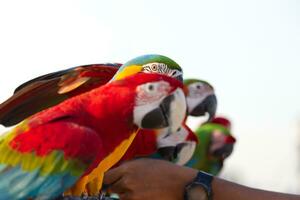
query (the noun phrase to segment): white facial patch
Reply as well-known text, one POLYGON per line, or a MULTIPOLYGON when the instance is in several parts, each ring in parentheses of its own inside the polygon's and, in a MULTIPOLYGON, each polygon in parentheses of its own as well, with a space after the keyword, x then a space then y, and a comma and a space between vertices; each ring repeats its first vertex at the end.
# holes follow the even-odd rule
POLYGON ((139 106, 151 103, 159 100, 167 96, 171 88, 169 83, 164 81, 157 81, 159 82, 154 82, 146 83, 137 87, 137 94, 135 102, 135 105, 139 106))
POLYGON ((191 141, 187 141, 185 144, 184 148, 183 146, 182 148, 178 155, 177 154, 177 159, 176 164, 183 166, 184 165, 191 159, 193 155, 196 148, 196 142, 191 141))
POLYGON ((133 113, 134 113, 134 122, 138 127, 142 127, 142 121, 144 116, 148 113, 156 108, 158 108, 160 104, 163 100, 168 94, 170 90, 170 85, 168 82, 162 81, 157 81, 159 82, 154 82, 146 83, 137 87, 136 89, 137 91, 137 95, 135 101, 135 105, 133 113))
POLYGON ((134 109, 134 113, 133 111, 134 117, 134 122, 138 127, 142 128, 142 121, 145 115, 153 110, 158 107, 159 107, 160 103, 161 103, 162 99, 155 101, 150 103, 141 105, 139 106, 135 106, 134 109))
POLYGON ((169 133, 169 132, 168 128, 158 130, 159 134, 157 138, 157 147, 159 148, 172 146, 176 147, 175 146, 186 141, 186 139, 189 133, 188 132, 184 127, 180 127, 175 133, 169 133))
POLYGON ((159 107, 163 100, 169 95, 173 95, 173 99, 170 103, 170 109, 169 107, 170 112, 168 118, 169 127, 169 131, 174 133, 181 125, 185 117, 186 111, 186 105, 185 96, 181 88, 177 88, 173 93, 168 95, 170 88, 169 83, 162 81, 157 82, 149 83, 141 85, 137 89, 137 93, 135 105, 133 113, 134 115, 134 122, 137 126, 142 128, 142 121, 146 114, 159 107))
POLYGON ((180 126, 181 128, 181 125, 186 115, 187 104, 186 103, 186 98, 182 89, 181 88, 177 88, 173 93, 174 97, 174 101, 171 102, 170 107, 171 112, 170 113, 170 119, 169 130, 171 133, 175 133, 180 126))

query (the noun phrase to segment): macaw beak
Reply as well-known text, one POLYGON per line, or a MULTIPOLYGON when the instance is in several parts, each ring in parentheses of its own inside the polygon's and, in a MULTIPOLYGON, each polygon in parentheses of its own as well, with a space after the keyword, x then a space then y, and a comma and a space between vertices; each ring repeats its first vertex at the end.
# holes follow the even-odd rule
POLYGON ((234 144, 236 140, 234 137, 229 135, 230 136, 227 136, 225 140, 225 144, 221 147, 212 151, 211 154, 212 156, 220 158, 223 160, 231 155, 231 154, 233 150, 234 144))
POLYGON ((141 122, 141 124, 142 128, 155 129, 165 128, 168 127, 168 128, 171 133, 175 133, 177 129, 181 126, 181 124, 184 119, 186 111, 186 103, 184 94, 182 90, 183 89, 178 88, 162 100, 162 102, 157 107, 146 114, 143 118, 141 122))
POLYGON ((196 143, 194 142, 184 142, 180 143, 175 146, 169 146, 161 147, 158 149, 158 153, 160 154, 162 158, 168 161, 176 161, 176 164, 183 165, 189 161, 193 154, 196 146, 196 143), (177 160, 175 159, 179 159, 177 160))
POLYGON ((217 99, 215 95, 213 94, 208 96, 205 99, 191 111, 190 112, 189 114, 193 116, 202 116, 206 114, 204 113, 208 113, 209 115, 208 121, 211 121, 215 115, 217 107, 217 99))
POLYGON ((167 147, 162 147, 157 150, 161 157, 165 160, 169 161, 173 161, 175 160, 177 155, 176 152, 176 147, 174 146, 165 146, 167 147))
POLYGON ((226 144, 220 148, 215 150, 215 151, 212 152, 212 156, 220 158, 223 160, 224 159, 231 155, 231 154, 233 150, 233 144, 226 144))

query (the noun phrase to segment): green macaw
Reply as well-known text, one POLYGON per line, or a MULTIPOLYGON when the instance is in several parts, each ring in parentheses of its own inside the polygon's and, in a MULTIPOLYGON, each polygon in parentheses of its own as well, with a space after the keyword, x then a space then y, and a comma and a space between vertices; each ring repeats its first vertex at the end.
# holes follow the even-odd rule
POLYGON ((222 124, 218 123, 205 123, 195 130, 195 134, 199 140, 199 142, 191 159, 186 165, 187 166, 210 173, 214 175, 218 175, 223 166, 223 163, 226 158, 231 155, 236 139, 232 136, 230 131, 227 127, 222 124))

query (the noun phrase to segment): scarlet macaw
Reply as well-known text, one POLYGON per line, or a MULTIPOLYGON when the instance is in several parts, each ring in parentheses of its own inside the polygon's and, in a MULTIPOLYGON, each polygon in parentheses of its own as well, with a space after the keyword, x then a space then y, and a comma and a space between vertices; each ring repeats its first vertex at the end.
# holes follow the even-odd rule
POLYGON ((137 74, 121 80, 112 82, 103 86, 69 99, 53 107, 38 113, 23 121, 10 131, 1 137, 0 142, 0 199, 49 199, 54 198, 66 190, 75 191, 79 196, 87 184, 100 177, 123 156, 136 134, 138 128, 161 128, 170 126, 172 130, 177 130, 179 121, 183 121, 184 116, 174 115, 174 108, 181 113, 185 113, 185 107, 182 103, 184 99, 181 83, 174 79, 163 75, 153 74, 137 74))
MULTIPOLYGON (((7 126, 14 125, 25 118, 39 111, 55 105, 69 98, 89 91, 106 83, 110 80, 118 80, 139 72, 150 73, 159 73, 174 77, 179 80, 182 80, 182 71, 179 65, 169 58, 161 55, 146 55, 135 58, 121 66, 121 64, 100 64, 81 66, 68 69, 41 76, 23 84, 16 89, 15 94, 0 106, 0 122, 7 126)), ((99 186, 98 182, 97 183, 89 184, 89 192, 92 194, 97 194, 99 186)), ((147 134, 143 137, 150 141, 154 134, 147 134)), ((184 113, 177 113, 173 115, 180 115, 184 113)), ((138 148, 136 145, 131 148, 138 148)), ((144 130, 140 131, 142 135, 144 130)), ((68 194, 75 194, 72 192, 68 194)))

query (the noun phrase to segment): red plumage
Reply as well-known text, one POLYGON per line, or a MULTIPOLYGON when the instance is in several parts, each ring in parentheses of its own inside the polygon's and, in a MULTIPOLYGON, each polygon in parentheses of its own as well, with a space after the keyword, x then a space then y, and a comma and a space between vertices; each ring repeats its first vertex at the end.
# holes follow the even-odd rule
POLYGON ((33 127, 27 131, 18 135, 10 142, 10 146, 14 149, 21 153, 28 153, 35 152, 36 156, 45 156, 51 153, 55 150, 62 151, 65 159, 70 159, 74 158, 82 161, 87 164, 91 163, 97 155, 103 158, 103 147, 101 138, 93 130, 88 128, 69 121, 64 120, 59 122, 53 122, 33 127))
POLYGON ((157 152, 157 135, 155 131, 156 130, 150 130, 142 129, 140 130, 139 130, 137 135, 131 145, 128 149, 125 154, 122 158, 119 163, 123 162, 124 161, 132 159, 137 157, 148 156, 156 152, 157 152))
MULTIPOLYGON (((22 152, 28 152, 35 151, 40 155, 45 155, 54 150, 62 150, 67 157, 79 156, 83 158, 85 154, 89 154, 79 143, 91 139, 91 146, 96 148, 99 140, 90 135, 86 134, 76 136, 73 132, 73 126, 90 130, 96 133, 102 142, 103 148, 101 148, 101 156, 96 159, 91 169, 97 165, 103 158, 114 150, 114 148, 130 135, 137 128, 132 122, 135 99, 136 87, 141 84, 154 81, 168 81, 171 85, 172 91, 178 87, 182 88, 182 84, 178 81, 172 78, 163 75, 151 74, 145 74, 141 73, 122 80, 113 82, 88 92, 69 99, 53 107, 36 114, 28 119, 29 130, 16 137, 11 143, 11 147, 22 152), (48 126, 52 128, 48 133, 48 126), (43 144, 46 139, 47 143, 43 144)), ((88 148, 89 152, 94 149, 88 148)))
POLYGON ((193 142, 199 143, 199 141, 197 137, 193 131, 184 123, 181 125, 188 131, 188 135, 186 139, 188 141, 195 141, 193 142))

